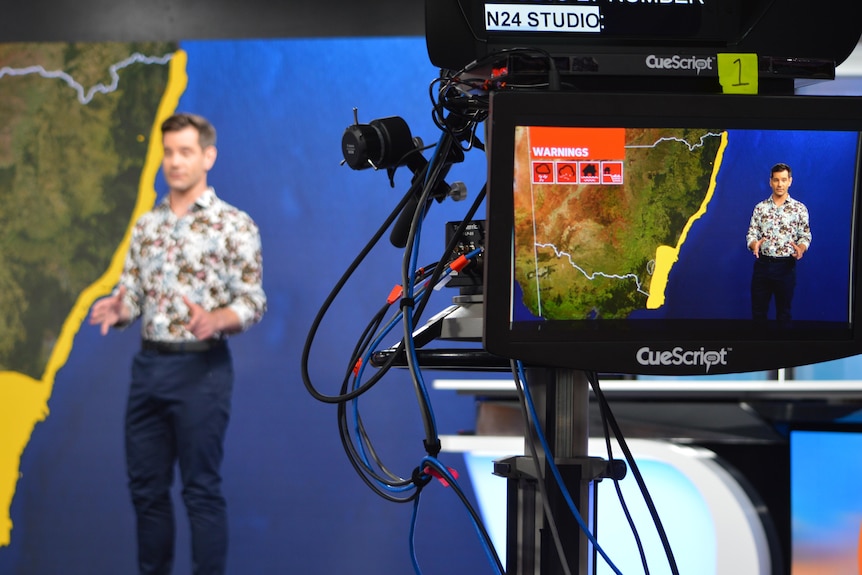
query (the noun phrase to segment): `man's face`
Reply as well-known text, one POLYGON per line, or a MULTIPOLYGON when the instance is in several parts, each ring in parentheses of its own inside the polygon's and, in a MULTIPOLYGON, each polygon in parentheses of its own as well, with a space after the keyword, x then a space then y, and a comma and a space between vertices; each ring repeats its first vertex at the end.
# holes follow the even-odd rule
POLYGON ((772 173, 770 180, 770 186, 773 192, 773 196, 777 198, 782 198, 786 196, 792 182, 792 178, 787 170, 777 172, 772 173))
POLYGON ((186 192, 190 190, 197 190, 206 186, 206 175, 214 163, 216 153, 215 148, 211 146, 205 149, 200 147, 198 130, 190 126, 178 131, 167 132, 163 135, 164 155, 162 165, 164 177, 171 191, 186 192))

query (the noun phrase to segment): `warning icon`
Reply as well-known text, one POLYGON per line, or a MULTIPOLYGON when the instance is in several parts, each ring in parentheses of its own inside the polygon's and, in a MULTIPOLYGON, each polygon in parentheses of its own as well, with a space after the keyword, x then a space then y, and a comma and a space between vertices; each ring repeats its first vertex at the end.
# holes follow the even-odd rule
POLYGON ((532 182, 536 184, 550 183, 554 183, 554 176, 553 163, 548 161, 537 161, 532 163, 532 182))
POLYGON ((565 183, 574 184, 578 183, 578 167, 576 162, 563 162, 561 161, 556 163, 556 167, 557 183, 565 183))
POLYGON ((606 161, 601 164, 602 178, 602 184, 609 185, 623 185, 623 163, 620 161, 606 161))
POLYGON ((599 166, 599 162, 579 162, 580 172, 580 184, 596 184, 600 183, 599 166))

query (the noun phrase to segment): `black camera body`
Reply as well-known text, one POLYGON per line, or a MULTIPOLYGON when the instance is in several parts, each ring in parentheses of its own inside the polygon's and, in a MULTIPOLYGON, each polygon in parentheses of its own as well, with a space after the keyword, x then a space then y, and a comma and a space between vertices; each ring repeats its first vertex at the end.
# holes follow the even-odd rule
MULTIPOLYGON (((426 0, 426 41, 430 62, 443 69, 459 70, 475 60, 514 49, 533 49, 555 58, 560 75, 627 79, 630 84, 632 77, 665 77, 714 78, 717 74, 716 56, 721 53, 757 54, 760 79, 792 79, 833 80, 835 67, 848 58, 862 35, 862 3, 839 0, 825 0, 816 3, 802 0, 512 0, 426 0)), ((518 61, 507 66, 530 66, 518 61)), ((524 69, 507 71, 525 73, 524 69)))

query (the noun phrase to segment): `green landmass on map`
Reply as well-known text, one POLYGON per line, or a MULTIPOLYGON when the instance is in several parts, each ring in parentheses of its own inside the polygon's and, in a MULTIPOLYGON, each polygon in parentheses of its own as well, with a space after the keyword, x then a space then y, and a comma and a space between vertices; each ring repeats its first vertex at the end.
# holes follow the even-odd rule
POLYGON ((95 94, 84 104, 70 84, 60 78, 48 78, 39 73, 9 74, 39 65, 46 71, 63 71, 84 89, 85 94, 96 85, 112 86, 110 67, 136 53, 159 56, 175 52, 177 45, 170 43, 0 44, 0 82, 0 306, 0 371, 15 371, 39 380, 62 326, 81 291, 103 274, 130 224, 154 120, 168 80, 168 65, 132 64, 117 71, 120 79, 113 91, 95 94))
POLYGON ((594 318, 621 319, 646 306, 657 249, 660 245, 675 246, 688 221, 699 209, 707 193, 720 143, 719 130, 661 129, 627 129, 625 140, 624 185, 531 184, 527 131, 520 129, 516 141, 516 158, 521 158, 515 176, 515 278, 523 292, 523 303, 536 317, 567 320, 594 318))

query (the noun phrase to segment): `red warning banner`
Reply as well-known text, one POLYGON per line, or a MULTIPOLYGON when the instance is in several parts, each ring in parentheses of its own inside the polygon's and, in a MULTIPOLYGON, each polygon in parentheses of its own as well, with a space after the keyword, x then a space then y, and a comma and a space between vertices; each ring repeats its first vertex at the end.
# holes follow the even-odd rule
POLYGON ((622 161, 625 157, 625 128, 546 127, 531 126, 529 130, 530 152, 532 160, 551 160, 555 159, 576 160, 615 160, 622 161))

